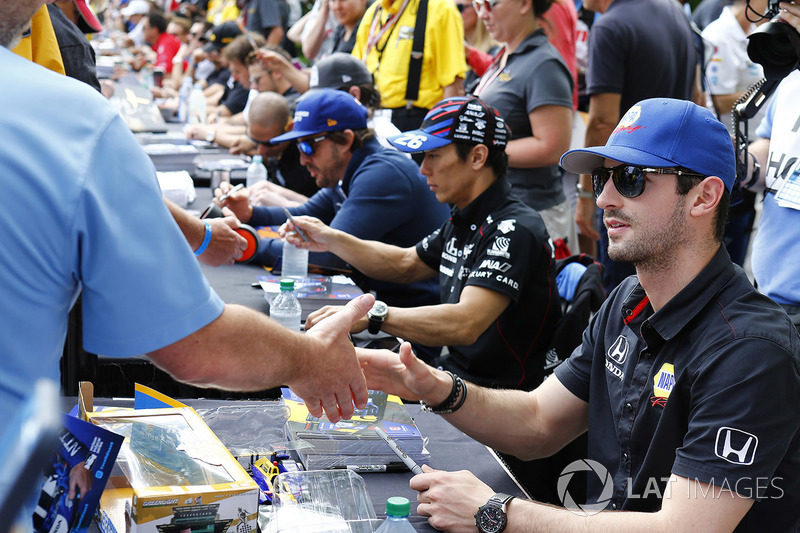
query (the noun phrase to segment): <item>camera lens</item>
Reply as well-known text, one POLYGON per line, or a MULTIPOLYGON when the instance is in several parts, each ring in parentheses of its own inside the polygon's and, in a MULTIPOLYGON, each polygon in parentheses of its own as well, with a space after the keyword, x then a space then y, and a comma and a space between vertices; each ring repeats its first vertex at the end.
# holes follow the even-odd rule
POLYGON ((769 22, 761 26, 748 37, 749 41, 747 51, 751 60, 762 65, 766 78, 770 79, 786 77, 798 64, 798 54, 800 54, 800 37, 792 26, 776 16, 769 22))

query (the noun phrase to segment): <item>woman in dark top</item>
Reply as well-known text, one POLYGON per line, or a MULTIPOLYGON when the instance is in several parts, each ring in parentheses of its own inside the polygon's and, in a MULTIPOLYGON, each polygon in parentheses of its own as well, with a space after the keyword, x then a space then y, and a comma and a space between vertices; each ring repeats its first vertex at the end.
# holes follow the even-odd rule
MULTIPOLYGON (((552 5, 552 0, 473 0, 476 11, 492 38, 504 45, 480 80, 473 93, 498 110, 511 130, 511 139, 506 149, 509 160, 509 177, 514 195, 539 212, 553 240, 564 239, 574 227, 573 214, 565 197, 561 181, 562 174, 558 163, 561 155, 569 148, 572 131, 572 77, 560 54, 549 42, 537 19, 552 5)), ((578 243, 567 242, 569 247, 578 243)))
POLYGON ((355 43, 358 27, 367 6, 367 0, 329 0, 331 9, 339 25, 334 32, 333 37, 333 45, 332 52, 336 52, 351 53, 355 43))

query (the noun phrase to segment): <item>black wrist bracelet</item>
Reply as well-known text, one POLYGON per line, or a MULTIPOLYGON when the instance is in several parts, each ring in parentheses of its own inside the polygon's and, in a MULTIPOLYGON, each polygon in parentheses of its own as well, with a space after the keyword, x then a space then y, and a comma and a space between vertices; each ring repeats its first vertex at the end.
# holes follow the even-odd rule
POLYGON ((449 414, 460 408, 463 404, 466 398, 466 384, 462 379, 451 372, 445 371, 453 378, 453 385, 450 394, 445 401, 438 405, 433 407, 422 401, 420 402, 423 410, 437 414, 449 414))

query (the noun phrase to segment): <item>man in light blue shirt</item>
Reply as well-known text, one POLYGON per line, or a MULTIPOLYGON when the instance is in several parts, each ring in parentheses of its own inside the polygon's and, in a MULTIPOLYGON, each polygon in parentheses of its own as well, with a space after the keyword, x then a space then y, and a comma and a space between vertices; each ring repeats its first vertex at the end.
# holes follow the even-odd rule
MULTIPOLYGON (((0 70, 5 75, 0 97, 8 105, 0 118, 0 134, 5 140, 0 157, 0 186, 6 197, 0 216, 0 334, 3 343, 0 364, 0 412, 14 414, 39 377, 56 379, 67 327, 67 316, 78 295, 82 294, 85 349, 117 357, 146 353, 154 363, 178 379, 195 385, 240 390, 261 390, 283 384, 293 387, 317 416, 325 410, 333 422, 353 414, 353 403, 362 408, 367 400, 366 384, 347 336, 351 324, 372 306, 371 295, 352 302, 343 318, 329 323, 323 331, 300 335, 281 328, 265 316, 239 306, 225 305, 205 280, 189 245, 163 203, 153 166, 115 110, 100 94, 81 82, 47 71, 9 51, 42 1, 0 0, 0 70)), ((0 426, 0 439, 7 429, 0 426)))

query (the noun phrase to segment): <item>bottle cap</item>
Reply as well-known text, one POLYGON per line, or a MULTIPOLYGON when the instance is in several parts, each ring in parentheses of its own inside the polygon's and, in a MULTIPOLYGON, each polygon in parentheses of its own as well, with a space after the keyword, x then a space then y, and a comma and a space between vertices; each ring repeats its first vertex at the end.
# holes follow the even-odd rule
POLYGON ((410 513, 410 503, 408 499, 404 497, 389 497, 386 502, 386 514, 393 516, 408 516, 410 513))
POLYGON ((252 161, 255 162, 259 162, 259 163, 263 162, 263 157, 260 155, 255 155, 252 157, 252 161))
POLYGON ((280 289, 283 291, 293 291, 294 289, 294 280, 292 279, 287 278, 283 278, 281 279, 280 280, 280 289))

